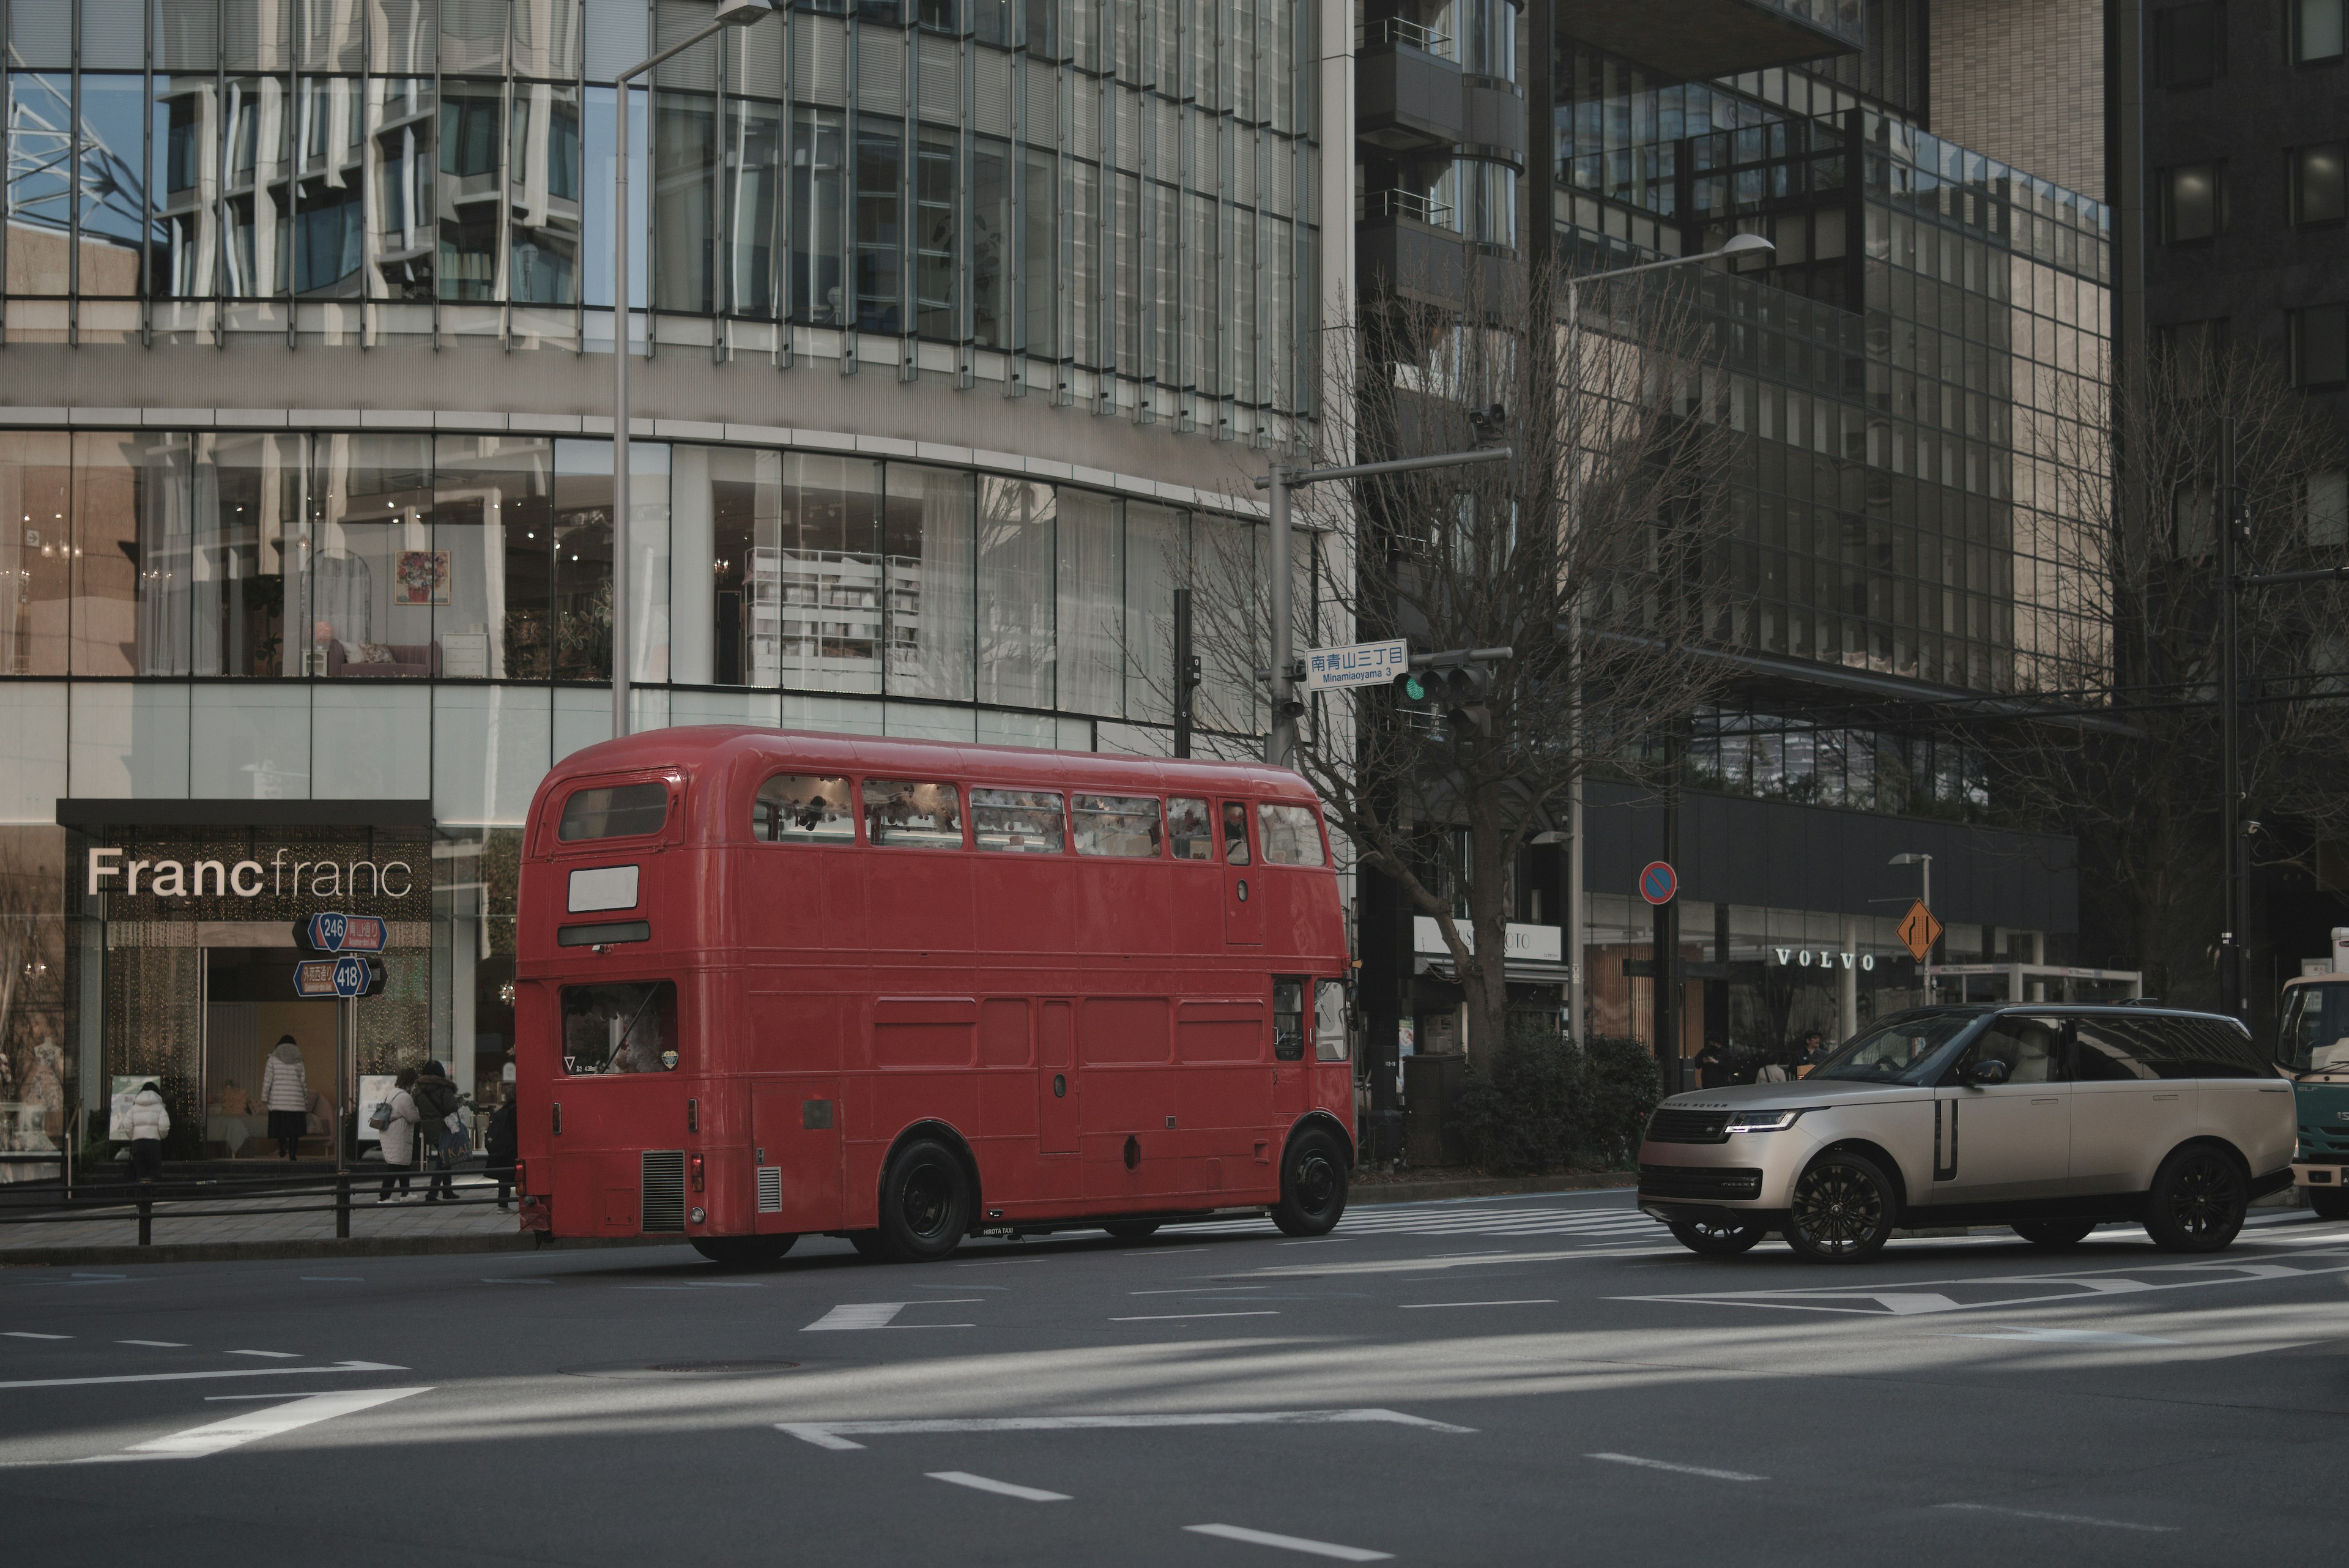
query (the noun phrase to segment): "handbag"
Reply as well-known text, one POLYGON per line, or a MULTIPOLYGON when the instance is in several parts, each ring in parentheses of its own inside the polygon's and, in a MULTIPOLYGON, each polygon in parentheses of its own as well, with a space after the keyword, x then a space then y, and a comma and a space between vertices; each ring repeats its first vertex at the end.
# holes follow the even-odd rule
POLYGON ((388 1130, 393 1119, 393 1112, 388 1100, 378 1105, 370 1114, 367 1124, 370 1128, 379 1131, 388 1130))

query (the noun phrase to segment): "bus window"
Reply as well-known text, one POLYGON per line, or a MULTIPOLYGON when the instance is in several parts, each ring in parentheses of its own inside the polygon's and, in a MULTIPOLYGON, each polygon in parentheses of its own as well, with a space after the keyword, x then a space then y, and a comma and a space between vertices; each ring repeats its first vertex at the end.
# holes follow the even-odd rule
POLYGON ((1349 1060, 1346 988, 1341 981, 1325 980, 1318 982, 1316 989, 1314 1027, 1315 1060, 1325 1063, 1342 1062, 1349 1060))
POLYGON ((1321 841, 1312 812, 1305 806, 1260 803, 1258 809, 1259 836, 1267 865, 1319 867, 1324 864, 1321 841))
POLYGON ((1304 1054, 1304 1011, 1305 981, 1300 978, 1281 978, 1274 979, 1273 1002, 1275 1054, 1278 1061, 1299 1061, 1304 1054))
POLYGON ((970 796, 975 846, 983 851, 1060 854, 1064 841, 1062 797, 1059 793, 974 788, 970 796))
POLYGON ((649 1073, 674 1070, 679 1062, 676 1043, 676 993, 673 982, 644 982, 564 987, 562 993, 563 1021, 562 1057, 564 1072, 574 1075, 649 1073))
POLYGON ((946 783, 866 779, 862 786, 868 843, 876 846, 961 848, 963 840, 957 786, 946 783))
POLYGON ((1250 864, 1246 806, 1242 803, 1226 802, 1222 808, 1222 831, 1225 864, 1232 866, 1247 866, 1250 864))
POLYGON ((1174 859, 1210 861, 1215 857, 1210 825, 1211 819, 1208 804, 1204 800, 1177 797, 1168 802, 1169 832, 1174 859))
POLYGON ((558 838, 564 842, 649 835, 659 831, 667 817, 668 793, 666 784, 656 782, 635 784, 582 789, 569 795, 558 824, 558 838))
POLYGON ((1076 851, 1081 855, 1127 857, 1158 857, 1162 838, 1159 802, 1154 797, 1127 797, 1078 794, 1072 800, 1076 851))
POLYGON ((752 835, 760 841, 853 843, 856 833, 846 778, 780 774, 767 780, 761 787, 752 809, 752 835))

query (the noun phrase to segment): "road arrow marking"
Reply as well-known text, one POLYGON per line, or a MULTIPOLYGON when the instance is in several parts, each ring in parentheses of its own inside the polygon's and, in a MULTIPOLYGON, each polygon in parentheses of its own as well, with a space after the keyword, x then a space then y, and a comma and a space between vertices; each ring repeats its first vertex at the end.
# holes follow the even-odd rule
POLYGON ((849 1439, 854 1437, 907 1434, 952 1434, 1042 1431, 1143 1429, 1277 1425, 1396 1424, 1442 1433, 1466 1434, 1476 1430, 1381 1407, 1314 1411, 1243 1412, 1122 1416, 1086 1416, 784 1423, 777 1423, 775 1428, 822 1448, 838 1450, 863 1449, 866 1445, 849 1439))
POLYGON ((123 1453, 75 1461, 82 1463, 124 1462, 150 1459, 200 1458, 430 1390, 423 1386, 384 1390, 320 1393, 299 1397, 286 1404, 243 1414, 134 1446, 123 1453))
POLYGON ((1613 1452, 1595 1452, 1583 1456, 1588 1459, 1635 1467, 1697 1476, 1708 1479, 1737 1482, 1754 1482, 1766 1480, 1768 1477, 1744 1472, 1674 1463, 1613 1452))

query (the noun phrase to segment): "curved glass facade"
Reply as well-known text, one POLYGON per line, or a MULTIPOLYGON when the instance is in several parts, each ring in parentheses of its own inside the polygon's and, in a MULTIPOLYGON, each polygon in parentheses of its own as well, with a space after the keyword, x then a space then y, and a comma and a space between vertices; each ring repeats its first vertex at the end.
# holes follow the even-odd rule
MULTIPOLYGON (((660 342, 981 380, 1226 434, 1255 435, 1272 415, 1309 411, 1299 353, 1313 313, 1316 250, 1310 56, 1317 0, 813 0, 679 55, 632 102, 632 307, 650 306, 660 342)), ((238 331, 342 345, 492 337, 512 347, 609 348, 616 73, 708 21, 710 7, 682 0, 16 0, 7 9, 5 335, 11 341, 215 341, 238 331)))

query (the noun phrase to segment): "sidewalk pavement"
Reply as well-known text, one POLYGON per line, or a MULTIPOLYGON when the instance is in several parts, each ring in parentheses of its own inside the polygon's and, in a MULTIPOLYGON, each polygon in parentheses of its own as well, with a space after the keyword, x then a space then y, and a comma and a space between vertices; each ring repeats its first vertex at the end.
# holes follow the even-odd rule
MULTIPOLYGON (((212 1198, 162 1200, 153 1204, 152 1246, 138 1246, 136 1201, 93 1210, 67 1222, 11 1224, 0 1211, 0 1268, 137 1262, 211 1262, 305 1257, 420 1255, 528 1250, 542 1244, 565 1248, 680 1243, 682 1237, 614 1238, 544 1242, 518 1230, 518 1214, 494 1207, 495 1182, 478 1172, 458 1171, 454 1179, 463 1204, 425 1204, 418 1198, 380 1207, 374 1201, 380 1174, 353 1180, 349 1239, 336 1240, 330 1196, 322 1192, 244 1199, 212 1198), (326 1203, 315 1213, 230 1213, 302 1206, 326 1203), (200 1211, 201 1217, 176 1219, 173 1211, 200 1211)), ((1353 1187, 1349 1203, 1359 1206, 1631 1186, 1637 1179, 1629 1175, 1503 1179, 1475 1177, 1370 1181, 1353 1187)))

